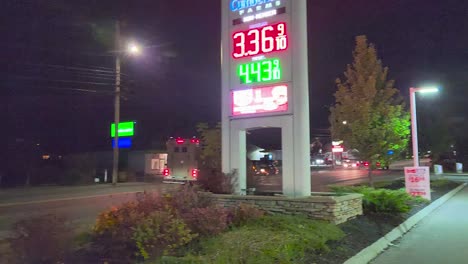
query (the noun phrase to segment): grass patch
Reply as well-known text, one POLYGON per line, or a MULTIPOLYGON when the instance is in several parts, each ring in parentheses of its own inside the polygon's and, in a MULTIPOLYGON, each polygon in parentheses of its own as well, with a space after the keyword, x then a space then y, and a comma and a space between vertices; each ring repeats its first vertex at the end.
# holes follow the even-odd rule
POLYGON ((11 249, 10 244, 7 240, 0 240, 0 258, 0 263, 3 263, 1 261, 5 261, 4 263, 11 263, 12 257, 13 257, 11 249))
POLYGON ((200 241, 201 248, 200 252, 195 252, 182 258, 175 258, 167 257, 156 263, 172 264, 173 263, 188 263, 245 264, 276 263, 280 264, 305 263, 305 256, 307 252, 328 252, 327 242, 342 239, 345 235, 339 228, 331 224, 321 221, 314 221, 301 216, 295 216, 276 215, 272 216, 266 216, 241 227, 232 230, 217 236, 200 241))
POLYGON ((431 181, 431 187, 434 188, 445 188, 449 186, 453 185, 453 182, 449 180, 445 179, 439 179, 431 181))

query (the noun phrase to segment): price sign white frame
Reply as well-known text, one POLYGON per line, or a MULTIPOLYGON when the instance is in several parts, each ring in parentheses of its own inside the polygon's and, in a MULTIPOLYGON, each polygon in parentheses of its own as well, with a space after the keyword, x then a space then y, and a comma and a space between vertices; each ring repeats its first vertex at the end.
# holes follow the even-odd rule
POLYGON ((405 185, 407 193, 413 196, 420 196, 428 200, 431 200, 430 177, 430 167, 405 167, 405 185))

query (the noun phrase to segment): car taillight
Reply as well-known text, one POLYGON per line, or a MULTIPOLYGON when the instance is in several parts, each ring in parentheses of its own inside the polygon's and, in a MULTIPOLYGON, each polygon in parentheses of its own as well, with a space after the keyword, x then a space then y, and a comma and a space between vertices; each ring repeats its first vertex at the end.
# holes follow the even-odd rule
POLYGON ((198 170, 196 169, 192 169, 192 178, 197 178, 198 176, 198 170))
POLYGON ((168 169, 164 169, 163 172, 164 177, 165 176, 169 176, 170 174, 170 170, 168 169))

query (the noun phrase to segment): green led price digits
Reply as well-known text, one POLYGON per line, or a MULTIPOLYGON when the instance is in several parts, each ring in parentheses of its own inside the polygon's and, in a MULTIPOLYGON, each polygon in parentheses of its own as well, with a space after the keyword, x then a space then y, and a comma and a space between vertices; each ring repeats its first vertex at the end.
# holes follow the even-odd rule
POLYGON ((265 60, 243 64, 238 65, 238 75, 240 79, 242 84, 247 84, 267 82, 276 81, 281 80, 282 75, 282 71, 279 59, 268 59, 270 60, 265 60))

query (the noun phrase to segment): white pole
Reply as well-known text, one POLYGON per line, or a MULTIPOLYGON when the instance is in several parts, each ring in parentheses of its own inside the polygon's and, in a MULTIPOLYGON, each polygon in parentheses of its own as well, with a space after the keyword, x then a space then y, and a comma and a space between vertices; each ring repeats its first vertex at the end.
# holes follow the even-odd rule
POLYGON ((416 100, 415 96, 416 90, 415 88, 410 88, 410 99, 411 119, 411 125, 412 137, 413 157, 413 166, 415 167, 419 167, 418 143, 417 132, 417 127, 416 106, 416 100))

